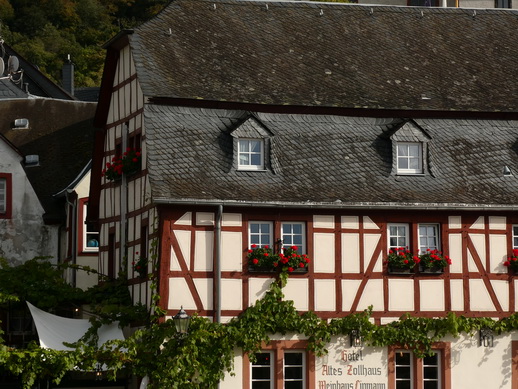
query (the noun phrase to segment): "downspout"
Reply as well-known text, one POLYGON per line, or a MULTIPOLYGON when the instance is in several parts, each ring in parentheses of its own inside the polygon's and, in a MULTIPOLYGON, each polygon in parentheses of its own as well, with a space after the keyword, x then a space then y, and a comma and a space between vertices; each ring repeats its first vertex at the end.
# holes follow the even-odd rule
MULTIPOLYGON (((72 203, 69 199, 69 194, 74 191, 66 190, 65 195, 66 203, 71 207, 72 211, 71 226, 70 225, 71 235, 71 250, 72 264, 76 266, 77 258, 77 199, 72 203)), ((74 268, 72 271, 72 284, 75 288, 76 284, 76 271, 74 268)), ((59 262, 60 257, 57 261, 59 262)))
POLYGON ((215 243, 216 247, 215 254, 215 285, 214 289, 215 297, 215 322, 220 324, 221 320, 221 230, 222 220, 223 206, 221 203, 218 207, 215 224, 215 243))
MULTIPOLYGON (((122 267, 125 258, 127 258, 127 241, 128 231, 127 224, 128 188, 128 184, 126 174, 123 173, 121 183, 121 206, 120 210, 121 214, 120 239, 120 256, 119 260, 118 273, 119 273, 123 270, 122 267)), ((126 151, 129 128, 129 124, 127 122, 124 126, 122 133, 122 141, 121 152, 123 153, 126 151)), ((117 273, 116 277, 119 275, 117 273)))

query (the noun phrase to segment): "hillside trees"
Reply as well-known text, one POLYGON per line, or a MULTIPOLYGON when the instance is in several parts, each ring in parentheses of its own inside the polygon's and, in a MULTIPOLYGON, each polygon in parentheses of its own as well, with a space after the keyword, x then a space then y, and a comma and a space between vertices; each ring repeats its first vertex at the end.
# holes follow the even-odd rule
POLYGON ((99 86, 103 68, 105 52, 102 45, 117 33, 120 29, 131 28, 149 19, 162 9, 169 1, 165 0, 5 0, 0 0, 0 36, 12 47, 56 83, 61 84, 61 69, 69 54, 75 66, 75 83, 77 87, 86 86, 99 86))

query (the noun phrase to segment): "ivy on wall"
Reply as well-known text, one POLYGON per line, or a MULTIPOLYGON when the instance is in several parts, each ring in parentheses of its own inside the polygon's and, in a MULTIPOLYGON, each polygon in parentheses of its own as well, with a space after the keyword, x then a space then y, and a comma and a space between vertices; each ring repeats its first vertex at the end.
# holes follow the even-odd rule
MULTIPOLYGON (((139 329, 124 341, 112 341, 99 348, 93 346, 92 339, 87 338, 75 345, 74 351, 56 351, 42 349, 34 344, 26 350, 12 349, 0 344, 0 366, 11 373, 21 377, 25 388, 30 388, 37 379, 50 379, 58 383, 68 371, 75 369, 93 371, 98 363, 106 364, 111 380, 121 373, 150 377, 150 388, 198 388, 216 387, 218 382, 228 373, 232 374, 235 354, 241 351, 249 354, 252 360, 263 343, 268 343, 272 334, 298 333, 308 338, 308 349, 318 356, 324 355, 333 336, 348 335, 354 330, 360 329, 366 345, 382 347, 397 344, 414 351, 418 356, 423 356, 430 352, 432 344, 448 335, 456 337, 461 333, 472 334, 483 328, 490 328, 497 334, 518 330, 518 313, 497 321, 490 318, 469 318, 451 313, 441 318, 428 318, 416 317, 406 314, 400 320, 381 326, 371 322, 371 309, 339 318, 324 320, 312 312, 300 313, 295 309, 293 301, 284 300, 282 289, 288 281, 288 273, 280 273, 262 299, 225 324, 214 323, 204 317, 194 316, 187 336, 178 338, 172 320, 162 321, 157 319, 165 313, 156 307, 151 322, 147 327, 139 329)), ((121 283, 116 288, 128 288, 121 283)), ((153 301, 158 302, 157 294, 153 301)), ((153 284, 156 291, 156 279, 153 284)))

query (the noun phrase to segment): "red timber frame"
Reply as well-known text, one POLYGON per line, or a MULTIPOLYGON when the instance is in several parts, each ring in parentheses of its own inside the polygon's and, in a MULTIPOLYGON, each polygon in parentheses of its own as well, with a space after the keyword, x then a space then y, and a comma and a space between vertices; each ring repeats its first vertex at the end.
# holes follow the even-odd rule
MULTIPOLYGON (((330 211, 310 210, 225 207, 224 212, 242 214, 242 226, 223 226, 222 231, 242 232, 243 271, 222 271, 222 279, 237 278, 242 279, 242 306, 246 309, 249 299, 249 281, 251 277, 267 278, 272 276, 248 273, 245 259, 248 248, 248 221, 270 221, 274 223, 274 237, 279 237, 280 221, 296 221, 306 223, 306 243, 308 256, 314 259, 314 233, 334 233, 335 269, 333 273, 316 273, 311 263, 308 273, 291 276, 308 279, 308 309, 316 312, 321 318, 334 318, 358 311, 361 298, 370 279, 381 279, 383 283, 383 307, 375 307, 373 317, 379 325, 382 317, 398 317, 408 312, 389 310, 389 279, 396 277, 388 274, 384 264, 382 271, 375 271, 379 258, 385 259, 387 251, 387 225, 393 223, 407 223, 410 227, 410 250, 417 253, 418 223, 437 223, 440 227, 442 251, 449 255, 449 234, 461 235, 462 243, 462 258, 451 258, 462 263, 463 273, 451 273, 448 268, 441 274, 432 276, 444 281, 444 311, 423 311, 419 305, 420 280, 431 278, 418 272, 407 277, 413 282, 414 294, 414 309, 411 314, 424 317, 443 316, 452 310, 451 280, 461 280, 464 294, 464 308, 454 312, 471 317, 505 317, 514 312, 515 300, 515 289, 512 274, 490 272, 490 235, 505 235, 508 253, 512 248, 512 224, 518 221, 518 216, 511 214, 476 212, 371 211, 362 213, 345 210, 330 211), (355 273, 341 273, 342 233, 358 234, 359 240, 360 271, 355 273), (336 294, 334 311, 315 311, 315 280, 334 280, 336 294), (491 311, 470 311, 470 280, 479 279, 487 290, 495 309, 491 311), (342 280, 359 280, 359 285, 349 310, 342 310, 342 280), (509 289, 509 307, 504 310, 491 281, 507 281, 509 289), (334 228, 314 228, 313 215, 332 215, 334 219, 334 228), (366 234, 379 234, 380 238, 372 254, 367 259, 364 244, 366 234), (489 216, 506 216, 506 228, 501 230, 489 229, 489 216), (471 234, 483 234, 485 241, 484 261, 477 251, 471 234), (359 222, 357 228, 342 228, 341 216, 357 216, 359 222), (460 216, 462 222, 459 228, 449 228, 449 216, 460 216), (369 228, 363 221, 364 216, 369 217, 379 228, 369 228), (472 226, 480 216, 484 217, 484 227, 478 229, 472 226), (468 256, 473 258, 477 271, 468 271, 468 256)), ((161 243, 160 256, 162 260, 160 294, 165 302, 169 293, 167 280, 170 276, 184 278, 188 285, 196 305, 197 314, 204 316, 213 316, 215 312, 204 307, 195 286, 194 278, 213 278, 213 271, 194 271, 194 248, 196 231, 214 231, 214 225, 173 225, 186 212, 199 212, 217 213, 217 207, 195 207, 161 206, 159 211, 161 223, 161 243), (186 259, 172 230, 191 231, 191 257, 186 259), (178 258, 181 270, 172 271, 168 268, 172 249, 178 258)), ((221 316, 237 316, 241 311, 228 310, 221 312, 221 316)))

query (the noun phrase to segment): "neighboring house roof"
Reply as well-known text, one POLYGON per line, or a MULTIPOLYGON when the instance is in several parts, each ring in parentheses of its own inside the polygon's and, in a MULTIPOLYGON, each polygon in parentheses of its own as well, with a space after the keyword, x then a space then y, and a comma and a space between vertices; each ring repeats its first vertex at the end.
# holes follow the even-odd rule
POLYGON ((28 94, 19 88, 18 86, 8 79, 2 79, 0 82, 0 100, 18 98, 28 98, 28 94))
POLYGON ((456 207, 467 210, 471 206, 518 206, 518 184, 516 176, 504 177, 503 170, 505 165, 518 174, 518 121, 450 120, 446 119, 386 120, 343 116, 274 114, 178 107, 147 105, 145 111, 148 167, 153 199, 158 203, 224 203, 234 205, 326 206, 330 208, 367 206, 386 207, 456 207), (267 171, 236 171, 236 157, 232 133, 248 117, 252 117, 271 135, 267 171), (393 169, 393 146, 391 137, 406 123, 427 138, 427 168, 424 175, 396 175, 393 169))
MULTIPOLYGON (((372 6, 334 3, 306 2, 271 2, 236 0, 175 0, 156 17, 137 28, 124 39, 129 39, 140 85, 144 94, 158 102, 166 98, 284 106, 344 108, 353 109, 412 111, 484 112, 515 113, 518 109, 518 70, 518 12, 505 10, 372 6)), ((118 38, 108 44, 116 47, 118 38)))
POLYGON ((43 99, 34 99, 0 100, 0 133, 14 145, 24 155, 39 155, 39 166, 25 167, 27 176, 33 187, 45 210, 44 220, 48 223, 61 222, 66 209, 52 196, 68 187, 88 165, 92 155, 94 136, 93 118, 96 107, 95 103, 76 102, 41 98, 43 99), (13 129, 12 123, 19 118, 25 118, 29 120, 29 129, 13 129))
MULTIPOLYGON (((32 95, 67 100, 76 100, 69 93, 52 81, 46 76, 35 66, 26 60, 12 48, 5 43, 2 43, 1 49, 6 52, 3 58, 7 69, 7 61, 9 56, 17 56, 19 63, 19 69, 23 71, 22 85, 18 85, 18 88, 24 91, 27 83, 28 92, 32 95)), ((0 90, 4 88, 0 84, 0 90)), ((23 92, 25 96, 26 97, 28 93, 23 92)))

